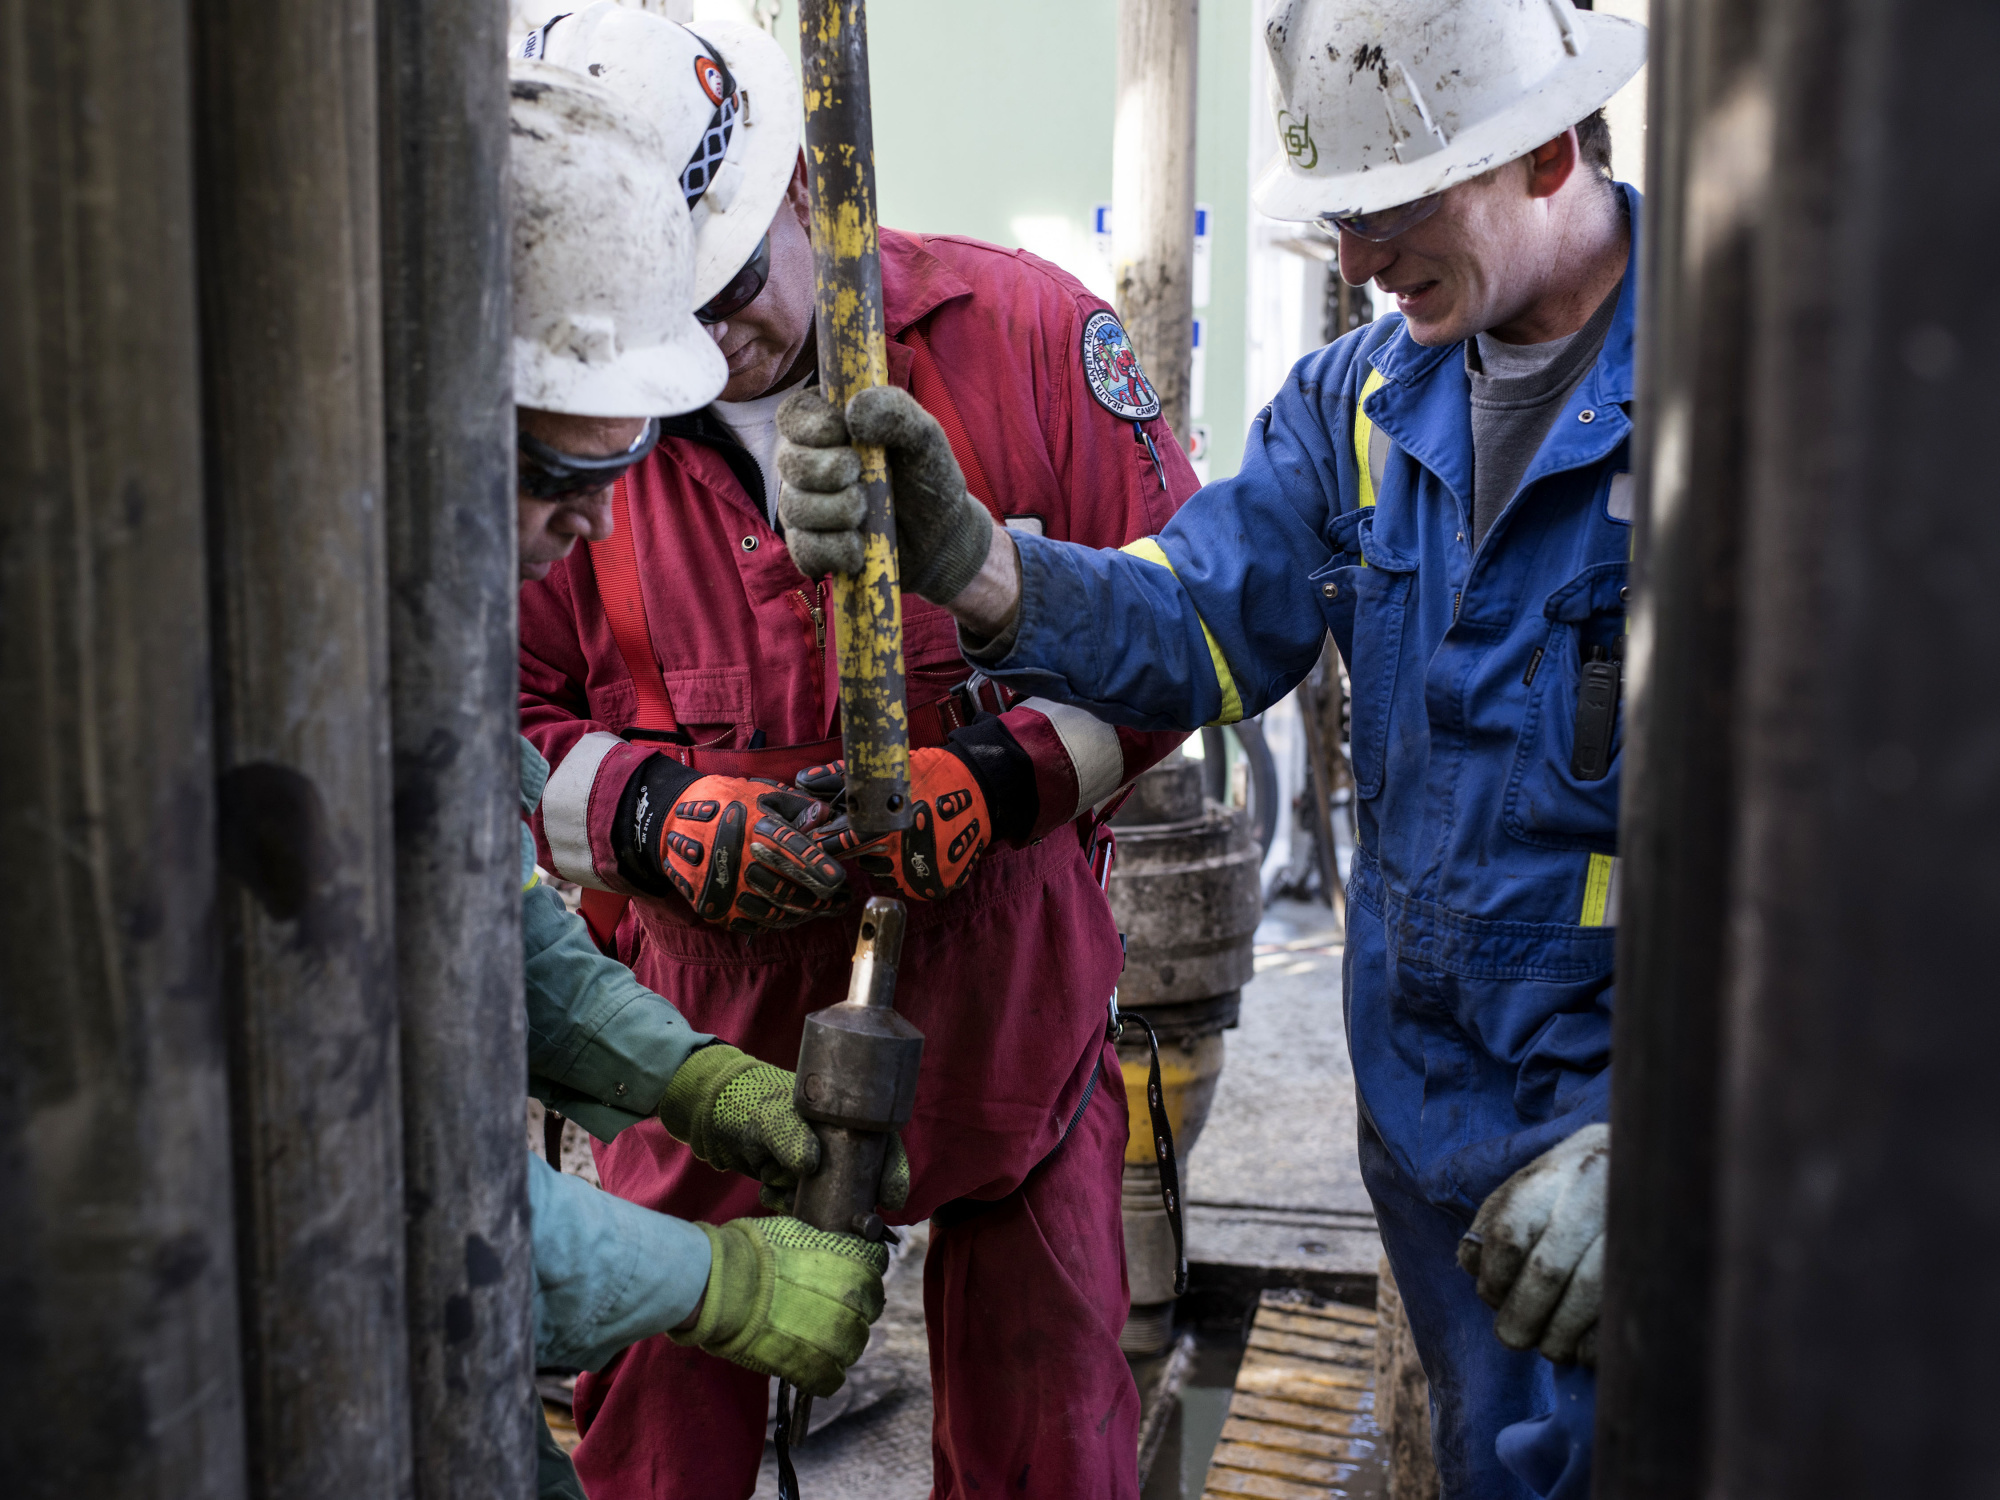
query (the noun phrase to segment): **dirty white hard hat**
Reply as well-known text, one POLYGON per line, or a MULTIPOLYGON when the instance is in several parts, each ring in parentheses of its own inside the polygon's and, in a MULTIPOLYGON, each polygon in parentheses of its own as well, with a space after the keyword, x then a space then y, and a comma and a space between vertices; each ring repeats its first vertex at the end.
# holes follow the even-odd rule
POLYGON ((726 359, 694 316, 694 237, 690 218, 657 131, 638 110, 580 74, 541 63, 517 60, 510 67, 515 400, 521 406, 596 417, 667 416, 698 409, 716 397, 728 380, 726 359))
POLYGON ((802 129, 802 103, 789 61, 775 40, 747 21, 708 16, 688 26, 606 0, 546 23, 522 44, 533 56, 583 72, 640 108, 660 131, 682 183, 697 235, 695 306, 703 306, 732 280, 756 251, 782 201, 794 170, 802 129))
POLYGON ((1253 201, 1264 214, 1287 221, 1374 213, 1421 199, 1524 155, 1593 113, 1639 70, 1646 57, 1646 28, 1618 17, 1578 10, 1567 0, 1278 0, 1266 25, 1280 152, 1253 187, 1253 201))

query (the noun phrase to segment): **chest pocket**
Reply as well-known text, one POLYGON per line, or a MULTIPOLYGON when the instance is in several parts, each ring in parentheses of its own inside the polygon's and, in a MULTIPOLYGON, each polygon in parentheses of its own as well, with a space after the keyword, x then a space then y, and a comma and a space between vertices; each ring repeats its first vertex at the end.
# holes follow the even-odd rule
POLYGON ((1372 542, 1373 506, 1336 516, 1329 533, 1337 554, 1331 563, 1312 576, 1330 629, 1348 665, 1351 689, 1351 753, 1358 797, 1369 801, 1381 795, 1389 747, 1391 719, 1406 646, 1416 570, 1415 563, 1372 542))
POLYGON ((1511 836, 1538 847, 1615 853, 1623 731, 1623 694, 1605 690, 1621 674, 1625 631, 1624 590, 1626 563, 1595 564, 1551 594, 1545 604, 1546 634, 1529 667, 1528 695, 1514 764, 1504 799, 1503 822, 1511 836), (1603 746, 1577 742, 1580 729, 1588 742, 1609 713, 1608 755, 1597 754, 1603 746), (1586 662, 1593 659, 1612 664, 1586 670, 1586 662))

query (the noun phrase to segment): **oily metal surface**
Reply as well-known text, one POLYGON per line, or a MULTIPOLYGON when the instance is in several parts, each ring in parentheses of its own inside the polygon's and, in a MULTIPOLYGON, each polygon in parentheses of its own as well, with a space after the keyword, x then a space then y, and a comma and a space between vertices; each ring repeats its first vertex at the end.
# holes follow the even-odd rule
MULTIPOLYGON (((826 399, 841 410, 859 389, 888 384, 864 6, 860 0, 803 0, 800 6, 801 66, 816 282, 816 326, 820 384, 826 399)), ((854 827, 869 835, 910 826, 908 726, 895 528, 885 455, 878 447, 860 447, 862 487, 868 501, 862 570, 855 575, 835 575, 834 597, 848 809, 854 827)))
POLYGON ((417 1500, 525 1495, 533 1486, 534 1442, 521 1418, 532 1367, 531 1257, 519 1115, 526 1056, 520 945, 518 687, 507 171, 509 134, 503 12, 444 0, 407 0, 379 9, 386 507, 395 847, 397 985, 401 1022, 414 1481, 417 1500))
POLYGON ((0 1190, 8 1231, 0 1240, 0 1335, 9 1380, 0 1409, 0 1467, 8 1494, 35 1500, 97 1496, 238 1500, 246 1493, 223 1002, 216 922, 215 800, 203 514, 188 28, 184 5, 0 2, 0 156, 9 190, 0 247, 0 613, 0 692, 12 719, 0 745, 0 837, 11 876, 0 916, 7 971, 0 988, 0 1190))
POLYGON ((375 6, 363 0, 200 0, 193 6, 198 230, 225 970, 231 1017, 237 1196, 252 1490, 293 1500, 405 1495, 411 1483, 399 1029, 394 928, 384 490, 375 6))
MULTIPOLYGON (((1154 1008, 1215 999, 1238 990, 1254 974, 1253 935, 1262 914, 1261 858, 1243 813, 1204 801, 1200 766, 1176 752, 1141 775, 1113 820, 1118 847, 1107 895, 1126 944, 1126 966, 1119 985, 1119 1005, 1155 1016, 1154 1008)), ((1171 1024, 1173 1011, 1163 1008, 1157 1019, 1171 1024)))
POLYGON ((1211 998, 1240 988, 1254 974, 1253 936, 1261 913, 1260 856, 1242 813, 1209 805, 1194 822, 1118 827, 1118 856, 1107 893, 1115 916, 1127 940, 1126 968, 1120 982, 1120 1005, 1150 1012, 1152 1007, 1211 998))

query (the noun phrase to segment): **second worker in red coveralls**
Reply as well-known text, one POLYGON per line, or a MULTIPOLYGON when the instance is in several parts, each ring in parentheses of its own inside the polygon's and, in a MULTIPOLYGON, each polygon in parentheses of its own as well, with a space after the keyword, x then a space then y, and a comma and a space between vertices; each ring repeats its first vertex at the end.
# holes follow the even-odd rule
MULTIPOLYGON (((689 152, 683 180, 698 233, 698 300, 731 368, 723 399, 699 414, 666 420, 658 450, 634 469, 613 506, 615 528, 522 592, 523 730, 556 768, 536 824, 545 863, 593 892, 586 908, 644 983, 754 1056, 791 1067, 805 1014, 843 998, 857 918, 801 891, 755 881, 757 776, 783 782, 838 756, 838 684, 828 580, 802 580, 776 531, 775 408, 814 372, 813 278, 795 87, 777 46, 746 26, 676 24, 606 2, 544 26, 528 47, 646 105, 689 152), (675 819, 706 802, 739 810, 735 834, 675 819)), ((1134 1496, 1138 1399, 1117 1342, 1127 1306, 1119 1200, 1126 1103, 1105 1019, 1121 965, 1119 937, 1084 850, 1089 813, 1179 739, 1138 734, 1040 699, 1007 705, 969 681, 950 615, 909 593, 903 597, 914 798, 934 821, 931 840, 907 839, 849 882, 911 900, 896 1003, 927 1036, 915 1116, 904 1132, 913 1185, 896 1222, 932 1221, 924 1289, 935 1400, 934 1494, 1017 1493, 1073 1499, 1134 1496)), ((976 494, 1005 497, 1004 523, 1095 546, 1115 546, 1159 531, 1197 483, 1111 313, 1069 276, 1034 257, 969 240, 881 233, 890 376, 942 421, 976 494)), ((764 1445, 768 1381, 710 1356, 650 1338, 578 1384, 578 1471, 594 1500, 730 1500, 752 1494, 764 1445)), ((652 1121, 595 1148, 603 1185, 626 1198, 683 1217, 714 1220, 756 1211, 757 1184, 709 1169, 652 1121)))

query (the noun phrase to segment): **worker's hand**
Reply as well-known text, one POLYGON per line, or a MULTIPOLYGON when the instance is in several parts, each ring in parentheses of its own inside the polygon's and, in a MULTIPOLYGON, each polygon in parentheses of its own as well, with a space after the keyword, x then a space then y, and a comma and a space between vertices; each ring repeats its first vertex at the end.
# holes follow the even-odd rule
POLYGON ((692 1325, 669 1334, 677 1343, 700 1348, 762 1374, 775 1376, 814 1396, 827 1397, 841 1386, 846 1370, 866 1348, 869 1328, 885 1306, 882 1276, 889 1262, 886 1247, 853 1236, 817 1230, 790 1216, 738 1219, 722 1225, 699 1225, 711 1243, 712 1259, 706 1290, 692 1325))
POLYGON ((1516 1350, 1536 1349, 1555 1362, 1595 1365, 1596 1330, 1602 1291, 1610 1135, 1608 1124, 1583 1127, 1509 1178, 1487 1198, 1456 1251, 1460 1266, 1478 1279, 1478 1296, 1497 1311, 1494 1330, 1502 1343, 1516 1350))
POLYGON ((742 934, 790 927, 843 909, 849 901, 845 873, 809 830, 828 819, 830 808, 806 795, 769 780, 700 775, 661 754, 648 760, 626 789, 614 838, 622 864, 629 859, 652 884, 663 880, 684 897, 703 920, 742 934))
MULTIPOLYGON (((837 859, 858 858, 861 868, 871 875, 890 879, 909 900, 937 900, 960 887, 990 837, 991 822, 985 796, 968 763, 949 748, 924 748, 910 752, 911 828, 867 841, 851 827, 844 812, 816 831, 822 847, 837 859)), ((844 790, 844 762, 838 761, 807 770, 797 777, 798 786, 816 798, 831 802, 844 790)))
POLYGON ((862 390, 849 401, 844 420, 814 387, 794 393, 779 407, 777 465, 781 479, 779 513, 794 562, 808 578, 861 571, 865 504, 860 484, 861 460, 849 441, 885 448, 896 517, 900 587, 941 605, 950 602, 975 578, 992 544, 993 524, 988 512, 968 491, 942 428, 905 390, 886 386, 862 390))
MULTIPOLYGON (((739 1172, 763 1183, 760 1199, 766 1208, 786 1210, 799 1181, 817 1171, 821 1152, 816 1134, 795 1109, 795 1073, 758 1060, 725 1043, 714 1043, 693 1051, 671 1078, 657 1113, 671 1136, 687 1144, 702 1161, 719 1170, 739 1172)), ((892 1134, 879 1203, 890 1211, 903 1207, 909 1191, 909 1163, 899 1139, 892 1134)))

